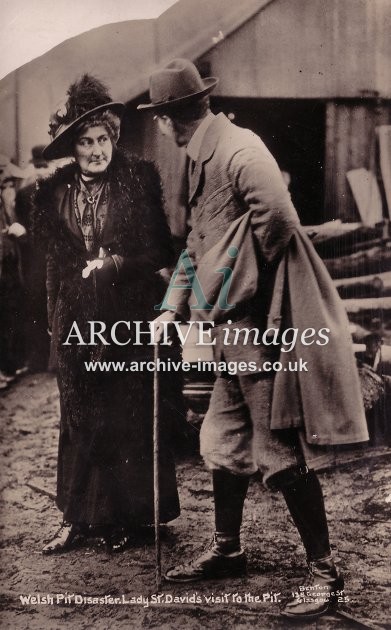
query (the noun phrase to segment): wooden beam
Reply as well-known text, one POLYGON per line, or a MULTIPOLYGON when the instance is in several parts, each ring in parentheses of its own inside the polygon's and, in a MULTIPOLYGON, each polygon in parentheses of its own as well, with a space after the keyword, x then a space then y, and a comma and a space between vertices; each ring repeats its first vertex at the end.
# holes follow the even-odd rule
POLYGON ((334 279, 334 283, 341 297, 346 299, 353 298, 385 297, 391 294, 391 272, 384 272, 386 273, 375 274, 350 278, 334 279))
POLYGON ((361 276, 346 278, 340 278, 333 280, 336 287, 353 285, 358 282, 363 283, 370 283, 375 281, 380 281, 381 285, 386 289, 391 289, 391 271, 377 274, 372 274, 361 276))
POLYGON ((27 483, 26 485, 31 489, 39 493, 52 499, 52 500, 56 500, 56 494, 55 490, 49 487, 44 487, 46 486, 42 485, 42 480, 34 480, 32 481, 27 483))
POLYGON ((324 262, 332 278, 342 278, 355 277, 364 275, 375 274, 391 271, 391 247, 389 244, 385 246, 379 246, 363 251, 358 252, 338 258, 334 258, 324 259, 324 262))
POLYGON ((343 300, 344 307, 349 314, 352 313, 357 314, 366 311, 391 311, 391 297, 382 297, 378 298, 347 299, 343 300))

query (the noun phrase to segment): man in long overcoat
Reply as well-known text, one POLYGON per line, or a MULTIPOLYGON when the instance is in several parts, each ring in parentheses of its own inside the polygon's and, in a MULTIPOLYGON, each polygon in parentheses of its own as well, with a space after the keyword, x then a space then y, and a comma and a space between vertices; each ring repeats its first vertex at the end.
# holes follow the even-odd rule
POLYGON ((332 557, 322 490, 315 470, 329 461, 330 445, 367 441, 368 436, 346 315, 328 273, 301 228, 288 191, 276 162, 260 138, 250 131, 235 126, 222 114, 214 115, 209 108, 209 94, 218 81, 212 77, 202 79, 194 65, 186 59, 176 59, 152 74, 150 81, 150 103, 138 107, 155 113, 161 131, 187 150, 188 162, 189 201, 192 229, 188 237, 186 263, 178 266, 163 303, 159 322, 188 318, 213 320, 213 338, 215 358, 219 363, 240 362, 249 367, 233 375, 222 369, 217 375, 208 411, 201 429, 201 452, 208 467, 212 470, 216 528, 212 548, 187 564, 174 567, 165 574, 170 582, 186 582, 242 574, 246 568, 246 557, 240 542, 242 514, 250 476, 259 470, 267 487, 281 491, 306 550, 309 569, 308 588, 317 585, 316 596, 290 600, 283 609, 283 615, 297 619, 312 619, 328 611, 336 602, 336 591, 343 589, 343 579, 332 557), (205 310, 199 308, 200 294, 195 301, 189 286, 194 279, 203 292, 205 310), (222 275, 231 282, 227 300, 218 299, 222 275), (290 372, 287 359, 305 359, 303 372, 290 372), (235 331, 251 330, 249 337, 235 344, 228 341, 235 331), (283 344, 288 328, 291 334, 298 329, 300 338, 289 346, 283 344), (266 361, 282 367, 277 373, 263 370, 266 361), (277 345, 267 337, 274 332, 279 340, 277 345))

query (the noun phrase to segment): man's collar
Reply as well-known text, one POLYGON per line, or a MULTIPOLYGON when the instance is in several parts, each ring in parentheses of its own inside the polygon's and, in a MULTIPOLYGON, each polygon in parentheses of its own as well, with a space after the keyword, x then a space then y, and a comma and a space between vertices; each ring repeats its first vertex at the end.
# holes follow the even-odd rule
POLYGON ((196 162, 199 156, 202 143, 205 134, 208 128, 213 121, 216 117, 211 111, 202 121, 196 130, 191 138, 186 150, 188 156, 195 162, 196 162))

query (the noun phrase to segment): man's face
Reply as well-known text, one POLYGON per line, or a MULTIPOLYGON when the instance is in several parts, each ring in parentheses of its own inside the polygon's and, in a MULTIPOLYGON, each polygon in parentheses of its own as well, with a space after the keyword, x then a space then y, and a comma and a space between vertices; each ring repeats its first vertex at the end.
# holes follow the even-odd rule
POLYGON ((160 132, 165 136, 171 138, 175 142, 177 146, 181 147, 186 145, 187 141, 183 138, 181 136, 177 131, 172 121, 168 116, 164 115, 155 115, 153 119, 157 121, 160 132))

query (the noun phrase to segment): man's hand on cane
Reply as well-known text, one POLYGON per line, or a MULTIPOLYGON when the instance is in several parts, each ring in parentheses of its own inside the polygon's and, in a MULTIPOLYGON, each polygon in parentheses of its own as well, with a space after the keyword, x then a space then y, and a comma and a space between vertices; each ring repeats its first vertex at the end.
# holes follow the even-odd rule
POLYGON ((173 334, 174 330, 173 322, 177 320, 177 315, 175 311, 163 311, 151 324, 151 330, 153 337, 153 341, 156 343, 160 343, 165 335, 165 329, 167 329, 169 338, 172 339, 173 334))

